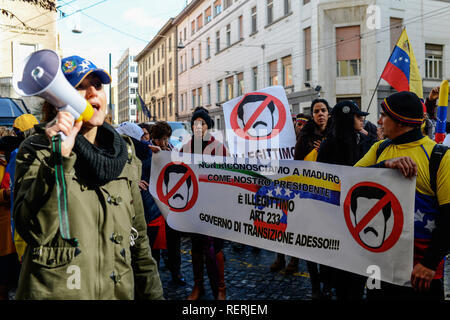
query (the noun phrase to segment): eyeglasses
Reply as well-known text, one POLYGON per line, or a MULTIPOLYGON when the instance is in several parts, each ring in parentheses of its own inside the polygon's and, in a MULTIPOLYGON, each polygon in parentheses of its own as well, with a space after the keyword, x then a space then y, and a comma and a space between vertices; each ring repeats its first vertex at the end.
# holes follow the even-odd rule
POLYGON ((100 79, 86 79, 76 87, 76 89, 82 91, 86 90, 91 86, 92 86, 98 91, 102 89, 103 85, 100 79))

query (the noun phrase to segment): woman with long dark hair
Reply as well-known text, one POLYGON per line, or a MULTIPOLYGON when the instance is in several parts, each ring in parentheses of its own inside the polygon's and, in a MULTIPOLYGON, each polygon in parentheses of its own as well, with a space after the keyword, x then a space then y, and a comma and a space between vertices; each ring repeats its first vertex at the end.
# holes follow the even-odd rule
MULTIPOLYGON (((364 127, 364 118, 368 113, 361 111, 357 105, 352 100, 347 100, 336 104, 331 113, 331 126, 318 152, 317 161, 332 164, 352 166, 362 158, 376 140, 361 132, 364 127)), ((364 292, 366 277, 325 266, 321 267, 329 274, 336 289, 337 298, 345 300, 352 299, 362 299, 364 292)))
MULTIPOLYGON (((311 104, 310 112, 312 117, 304 126, 297 136, 294 158, 296 160, 303 160, 316 161, 317 153, 321 143, 325 136, 329 126, 329 116, 330 108, 326 99, 315 99, 311 104)), ((318 265, 312 262, 306 261, 307 266, 311 281, 312 289, 312 299, 318 299, 322 297, 320 286, 321 279, 319 273, 318 265)), ((285 256, 282 254, 277 254, 277 258, 271 267, 271 271, 281 270, 285 264, 285 256)), ((287 271, 298 269, 299 258, 292 257, 290 262, 286 268, 287 271)))

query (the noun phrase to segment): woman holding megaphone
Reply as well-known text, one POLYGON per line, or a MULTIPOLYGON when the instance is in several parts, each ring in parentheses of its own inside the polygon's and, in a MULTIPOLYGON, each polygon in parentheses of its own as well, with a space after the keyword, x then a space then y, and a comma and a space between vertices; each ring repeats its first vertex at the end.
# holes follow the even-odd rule
POLYGON ((161 283, 155 261, 151 255, 147 237, 143 206, 138 183, 141 176, 141 165, 135 154, 133 144, 129 138, 120 136, 105 120, 107 112, 106 96, 103 85, 111 82, 110 75, 91 62, 76 55, 61 60, 63 75, 92 108, 88 117, 78 122, 70 112, 59 111, 47 102, 43 108, 43 120, 48 122, 36 126, 36 133, 23 142, 17 155, 14 215, 18 232, 27 243, 16 299, 163 299, 161 283), (65 139, 59 139, 61 132, 65 139))

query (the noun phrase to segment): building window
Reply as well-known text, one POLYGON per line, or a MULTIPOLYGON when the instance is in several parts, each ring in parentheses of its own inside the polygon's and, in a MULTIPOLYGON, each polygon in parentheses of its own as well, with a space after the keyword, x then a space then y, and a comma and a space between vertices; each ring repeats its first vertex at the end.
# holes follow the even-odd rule
POLYGON ((161 119, 161 100, 158 100, 158 119, 161 119))
POLYGON ((304 30, 304 37, 305 57, 305 81, 310 81, 311 79, 312 74, 311 53, 311 28, 309 27, 305 29, 304 30))
POLYGON ((155 82, 156 77, 156 73, 154 70, 153 75, 153 89, 157 88, 156 87, 156 80, 155 82))
POLYGON ((183 56, 180 56, 180 73, 184 71, 183 60, 183 56))
POLYGON ((217 31, 216 34, 216 53, 220 52, 220 31, 217 31))
POLYGON ((172 94, 170 94, 169 97, 169 115, 172 116, 173 114, 173 107, 172 94))
POLYGON ((161 68, 161 76, 162 84, 166 83, 165 82, 165 67, 164 64, 161 68))
POLYGON ((257 8, 255 5, 251 10, 251 30, 252 34, 257 32, 257 8))
POLYGON ((229 23, 226 27, 226 42, 228 48, 231 44, 231 26, 229 23))
POLYGON ((222 80, 218 80, 220 81, 217 81, 217 102, 221 102, 222 100, 222 80))
POLYGON ((197 18, 197 30, 201 29, 203 26, 203 18, 201 13, 197 18))
POLYGON ((195 61, 194 61, 195 59, 195 55, 194 57, 195 52, 193 51, 195 51, 193 47, 191 50, 191 66, 194 66, 195 65, 195 61))
POLYGON ((168 51, 171 52, 172 48, 172 39, 170 36, 168 39, 168 51))
POLYGON ((191 23, 191 35, 194 35, 195 33, 195 24, 196 24, 194 19, 191 23))
POLYGON ((212 20, 211 7, 208 7, 205 11, 204 20, 205 18, 205 25, 211 21, 212 20))
POLYGON ((284 14, 286 15, 290 13, 291 11, 291 0, 284 0, 284 14))
POLYGON ((183 111, 184 109, 184 94, 181 94, 180 99, 180 110, 183 111))
POLYGON ((163 60, 165 53, 165 46, 164 43, 161 47, 161 56, 163 60))
POLYGON ((238 39, 241 40, 243 39, 243 17, 242 15, 238 17, 238 39))
POLYGON ((241 96, 244 92, 244 75, 241 71, 241 73, 237 74, 238 88, 238 96, 241 96))
POLYGON ((210 58, 210 50, 211 46, 210 41, 210 37, 208 37, 206 43, 206 57, 207 59, 210 58))
POLYGON ((231 0, 224 0, 224 9, 226 9, 232 5, 233 1, 231 0))
POLYGON ((187 30, 185 26, 184 29, 184 35, 183 40, 186 41, 187 35, 187 30))
POLYGON ((291 56, 287 56, 287 57, 282 58, 283 85, 284 87, 288 87, 293 85, 292 78, 292 60, 291 56))
POLYGON ((349 27, 344 27, 336 28, 336 40, 337 44, 336 49, 337 71, 337 77, 342 77, 359 76, 360 74, 361 56, 360 51, 360 26, 353 26, 349 27))
POLYGON ((207 105, 211 105, 211 86, 209 83, 207 86, 207 105))
POLYGON ((161 83, 161 72, 159 67, 158 69, 158 87, 160 87, 161 83))
POLYGON ((192 90, 192 109, 195 108, 196 104, 196 89, 192 90))
POLYGON ((202 48, 201 47, 201 43, 199 43, 198 48, 198 63, 202 62, 201 61, 201 52, 202 48))
POLYGON ((172 80, 172 59, 171 60, 170 58, 168 67, 169 69, 169 81, 172 80))
POLYGON ((225 96, 226 100, 231 100, 234 96, 234 76, 230 76, 225 79, 226 83, 226 85, 225 90, 226 88, 225 96))
POLYGON ((310 0, 303 0, 303 4, 306 4, 310 2, 310 0))
POLYGON ((442 69, 443 70, 442 64, 443 60, 443 45, 433 44, 425 44, 425 78, 430 79, 441 80, 443 75, 442 69))
POLYGON ((391 52, 399 39, 402 32, 403 19, 399 18, 392 18, 391 16, 390 21, 390 36, 391 52))
POLYGON ((271 24, 273 21, 273 0, 267 0, 267 24, 271 24))
POLYGON ((196 105, 201 106, 203 105, 203 101, 202 98, 203 100, 202 93, 202 89, 201 87, 197 89, 198 103, 198 104, 196 105))
POLYGON ((278 71, 277 60, 273 60, 275 61, 269 62, 269 85, 272 86, 278 85, 278 71))
POLYGON ((252 70, 252 85, 253 91, 257 90, 258 86, 258 67, 253 67, 252 70))
POLYGON ((222 12, 222 4, 221 0, 216 0, 214 3, 214 15, 216 16, 222 12))

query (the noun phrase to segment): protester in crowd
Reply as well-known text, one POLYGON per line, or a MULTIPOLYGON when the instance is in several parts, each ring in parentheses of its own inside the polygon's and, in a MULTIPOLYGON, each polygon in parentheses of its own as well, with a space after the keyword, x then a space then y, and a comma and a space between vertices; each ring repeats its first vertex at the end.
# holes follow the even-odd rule
MULTIPOLYGON (((315 99, 311 104, 311 111, 312 119, 307 122, 297 138, 294 157, 295 160, 303 160, 316 161, 318 149, 327 132, 330 125, 330 119, 329 115, 330 109, 328 102, 324 99, 315 99)), ((313 262, 307 261, 307 267, 310 277, 312 288, 312 299, 318 299, 322 297, 329 298, 331 294, 331 286, 329 278, 326 272, 319 271, 319 265, 313 262), (324 284, 324 287, 322 291, 320 286, 321 280, 324 284)), ((277 261, 274 263, 276 267, 278 260, 280 265, 284 266, 284 257, 277 256, 277 261)))
POLYGON ((141 165, 135 154, 131 139, 121 137, 105 120, 107 105, 103 84, 110 84, 111 78, 105 71, 96 67, 92 62, 77 56, 62 59, 62 71, 67 80, 93 107, 93 116, 86 122, 74 122, 73 116, 66 112, 57 112, 56 108, 47 103, 43 106, 44 119, 50 119, 56 114, 52 121, 35 126, 36 133, 22 143, 17 154, 15 179, 14 214, 17 230, 27 243, 16 299, 163 299, 163 292, 155 260, 151 256, 146 230, 144 211, 138 185, 141 173, 141 165), (67 137, 62 141, 57 136, 60 131, 67 137))
MULTIPOLYGON (((213 237, 199 234, 191 234, 192 248, 192 262, 194 278, 194 287, 187 300, 197 300, 204 295, 205 291, 203 282, 204 278, 204 263, 206 263, 206 268, 214 298, 218 300, 226 300, 226 289, 224 277, 224 268, 223 239, 213 237)), ((194 154, 192 153, 214 156, 229 156, 228 151, 223 144, 216 140, 211 134, 209 130, 213 127, 214 123, 209 114, 208 110, 202 107, 197 107, 194 111, 191 120, 191 125, 193 133, 191 140, 181 147, 181 152, 194 154)))
POLYGON ((302 129, 305 125, 311 118, 309 115, 306 115, 302 113, 298 113, 300 114, 297 114, 296 119, 294 126, 296 134, 296 138, 297 137, 302 129))
MULTIPOLYGON (((33 114, 23 114, 14 120, 13 127, 13 131, 16 137, 10 137, 13 141, 8 142, 8 150, 6 155, 8 163, 6 169, 7 176, 10 186, 10 212, 13 213, 14 195, 14 179, 16 163, 16 158, 19 146, 25 138, 34 133, 34 125, 39 123, 33 114)), ((19 262, 21 262, 26 247, 26 243, 15 229, 14 219, 11 219, 11 230, 15 248, 19 262)), ((15 292, 10 293, 15 297, 15 292)))
POLYGON ((428 115, 430 119, 436 120, 437 102, 437 101, 439 97, 440 88, 441 87, 437 86, 430 91, 429 95, 425 101, 425 106, 426 112, 428 115))
POLYGON ((0 137, 9 136, 13 135, 12 134, 12 129, 9 128, 4 126, 0 126, 0 137))
POLYGON ((153 125, 145 123, 141 123, 140 122, 139 127, 141 127, 144 133, 144 134, 141 139, 141 140, 146 141, 150 141, 150 133, 152 126, 153 125))
POLYGON ((388 140, 374 144, 370 151, 354 166, 363 167, 374 167, 398 169, 407 178, 416 176, 416 192, 414 226, 414 253, 413 270, 411 276, 411 287, 394 285, 389 283, 381 282, 381 289, 366 290, 368 299, 427 299, 444 300, 443 278, 444 258, 449 252, 450 248, 448 233, 450 229, 450 152, 445 152, 438 167, 432 176, 429 164, 433 149, 436 143, 422 134, 420 127, 423 122, 424 116, 422 103, 414 93, 403 91, 394 94, 385 99, 381 105, 382 110, 378 124, 383 127, 383 131, 388 140), (436 177, 435 183, 430 183, 431 177, 436 177))
MULTIPOLYGON (((165 231, 165 236, 166 246, 165 250, 167 254, 167 258, 165 260, 165 264, 168 268, 171 274, 172 282, 177 285, 186 285, 186 281, 181 273, 181 232, 173 229, 169 226, 161 214, 149 192, 147 190, 146 195, 147 198, 151 197, 153 211, 156 215, 156 209, 159 213, 159 216, 154 223, 148 225, 153 228, 156 226, 165 231)), ((150 129, 150 138, 149 142, 151 146, 156 146, 163 150, 169 151, 173 151, 173 146, 170 144, 169 139, 172 133, 172 129, 168 123, 164 121, 160 121, 152 125, 150 129)), ((148 189, 148 184, 144 185, 141 185, 141 189, 146 190, 148 189)), ((147 170, 149 175, 151 167, 149 166, 147 170)), ((151 158, 150 160, 150 166, 151 164, 151 158)))
POLYGON ((378 135, 377 131, 378 127, 367 119, 365 119, 363 129, 359 132, 364 134, 367 136, 371 139, 374 140, 378 140, 378 135))
POLYGON ((10 160, 10 154, 13 149, 19 145, 20 141, 18 137, 12 136, 5 136, 0 139, 0 300, 8 300, 10 295, 17 289, 20 268, 19 261, 13 241, 13 238, 11 230, 11 195, 10 176, 7 170, 7 164, 10 160))
MULTIPOLYGON (((364 118, 368 113, 361 111, 354 101, 346 100, 335 105, 331 113, 331 125, 325 139, 322 143, 318 152, 317 161, 327 163, 341 165, 352 166, 364 156, 376 139, 362 132, 363 130, 364 118)), ((336 295, 338 300, 363 300, 366 278, 362 276, 327 266, 321 266, 321 268, 327 269, 331 276, 332 283, 336 289, 336 295)))
POLYGON ((446 136, 443 142, 443 144, 447 146, 448 147, 450 147, 450 123, 448 122, 447 121, 446 128, 446 136))

